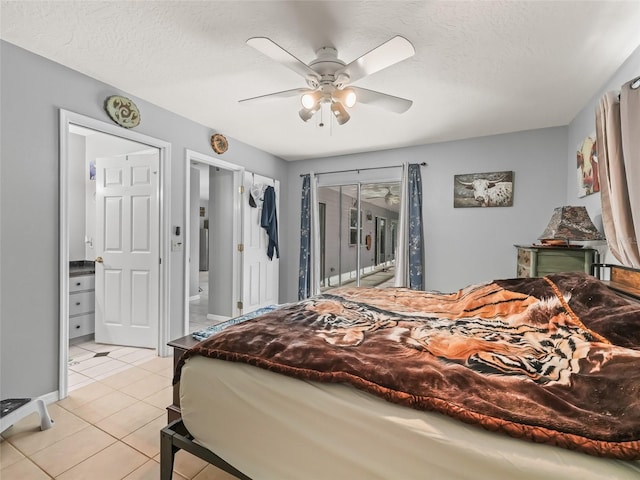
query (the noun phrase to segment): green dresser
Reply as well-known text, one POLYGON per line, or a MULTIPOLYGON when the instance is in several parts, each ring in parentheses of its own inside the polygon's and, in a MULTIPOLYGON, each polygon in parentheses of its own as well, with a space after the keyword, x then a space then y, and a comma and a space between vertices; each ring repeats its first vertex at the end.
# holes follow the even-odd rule
POLYGON ((552 247, 515 245, 517 249, 517 277, 537 277, 544 276, 551 273, 580 271, 588 273, 591 273, 591 267, 594 261, 596 250, 590 248, 572 247, 552 247))

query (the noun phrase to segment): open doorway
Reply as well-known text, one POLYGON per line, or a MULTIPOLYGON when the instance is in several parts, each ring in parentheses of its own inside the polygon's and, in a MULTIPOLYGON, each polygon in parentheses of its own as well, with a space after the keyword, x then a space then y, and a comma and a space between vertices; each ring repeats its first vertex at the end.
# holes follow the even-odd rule
POLYGON ((386 267, 387 255, 386 251, 387 249, 386 245, 387 241, 387 222, 385 217, 376 216, 375 221, 376 239, 375 262, 376 267, 382 265, 383 268, 386 267))
POLYGON ((209 238, 211 209, 209 203, 209 187, 210 169, 217 168, 205 163, 192 160, 190 168, 190 184, 189 229, 190 233, 188 246, 189 252, 188 299, 189 323, 188 332, 191 333, 196 330, 203 328, 210 324, 209 315, 209 275, 210 251, 209 238))
POLYGON ((277 304, 279 292, 279 256, 268 257, 268 236, 260 221, 262 210, 262 198, 255 198, 250 203, 250 192, 261 185, 260 195, 270 190, 275 198, 273 213, 278 211, 279 181, 246 171, 243 167, 187 149, 186 160, 185 216, 187 220, 185 230, 185 243, 188 247, 185 251, 185 332, 191 332, 255 310, 264 306, 277 304), (202 254, 209 258, 205 265, 200 261, 202 254), (202 246, 200 239, 206 239, 206 246, 202 246))
MULTIPOLYGON (((60 346, 59 394, 62 399, 68 394, 68 374, 70 327, 84 335, 92 335, 91 326, 95 329, 97 315, 107 327, 118 327, 113 318, 121 319, 119 312, 129 310, 134 321, 147 329, 140 339, 162 356, 168 356, 168 261, 169 242, 168 200, 169 183, 167 167, 171 146, 166 142, 68 111, 60 110, 60 346), (135 272, 127 274, 111 255, 125 250, 143 253, 148 265, 154 265, 151 270, 134 265, 135 272), (114 196, 104 197, 103 186, 113 187, 127 182, 135 188, 144 184, 148 191, 144 195, 114 196), (71 280, 72 262, 83 263, 82 279, 71 280), (116 310, 112 295, 119 291, 129 292, 128 298, 122 294, 116 310), (101 184, 94 197, 89 186, 97 179, 101 184), (101 212, 88 206, 92 199, 106 209, 101 212), (126 246, 119 241, 126 237, 134 242, 126 246), (95 272, 99 269, 102 278, 96 283, 95 272), (132 229, 128 234, 121 229, 126 227, 132 229), (120 160, 124 165, 112 168, 120 160), (133 151, 143 156, 135 159, 133 151), (144 216, 145 221, 132 221, 133 217, 140 220, 144 216), (80 167, 73 162, 79 157, 80 167), (102 163, 103 172, 96 173, 102 163), (131 208, 119 208, 127 203, 131 208)), ((107 335, 102 340, 109 343, 126 343, 128 337, 111 338, 107 335)), ((138 259, 127 258, 123 264, 129 269, 138 259)))
POLYGON ((194 331, 240 314, 242 256, 238 247, 241 243, 242 231, 241 185, 244 171, 242 167, 187 149, 186 155, 185 224, 185 333, 194 331))

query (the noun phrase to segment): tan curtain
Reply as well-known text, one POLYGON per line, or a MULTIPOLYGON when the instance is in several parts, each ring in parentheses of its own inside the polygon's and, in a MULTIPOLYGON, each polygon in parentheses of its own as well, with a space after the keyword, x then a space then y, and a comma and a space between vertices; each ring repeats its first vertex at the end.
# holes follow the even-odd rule
POLYGON ((640 141, 640 88, 631 88, 639 83, 637 79, 624 84, 618 97, 618 92, 608 92, 602 98, 596 111, 597 154, 601 186, 602 218, 608 245, 615 258, 623 265, 640 268, 640 248, 638 244, 640 237, 640 141))

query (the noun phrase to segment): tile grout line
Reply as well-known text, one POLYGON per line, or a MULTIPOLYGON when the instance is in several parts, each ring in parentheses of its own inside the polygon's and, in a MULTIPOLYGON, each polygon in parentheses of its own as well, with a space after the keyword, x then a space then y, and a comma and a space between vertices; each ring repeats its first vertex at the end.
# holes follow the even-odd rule
MULTIPOLYGON (((27 460, 24 465, 29 468, 35 476, 36 471, 41 472, 49 479, 57 478, 70 470, 102 453, 106 449, 118 444, 129 449, 137 454, 144 462, 126 473, 121 473, 120 480, 132 474, 150 461, 155 463, 146 467, 145 471, 152 471, 158 469, 160 452, 159 441, 159 430, 157 442, 153 437, 153 429, 149 426, 154 422, 159 422, 165 413, 160 405, 163 401, 167 389, 171 389, 172 383, 173 359, 169 357, 163 361, 153 362, 158 358, 156 350, 151 354, 145 355, 132 350, 118 358, 110 356, 115 350, 101 352, 77 347, 70 360, 82 358, 79 364, 95 358, 106 357, 111 361, 116 360, 126 365, 125 370, 117 366, 112 373, 108 370, 100 374, 100 380, 83 373, 86 368, 78 372, 69 369, 69 374, 77 374, 79 379, 86 378, 90 381, 78 387, 77 390, 96 384, 100 385, 96 391, 87 390, 86 397, 81 394, 67 403, 54 402, 55 406, 61 410, 57 414, 67 419, 74 425, 78 422, 80 429, 68 434, 64 422, 60 427, 64 426, 61 437, 57 439, 57 434, 53 437, 54 441, 28 455, 12 442, 16 441, 28 450, 39 444, 21 443, 21 439, 38 433, 35 428, 18 432, 17 436, 12 436, 8 438, 2 437, 2 442, 14 449, 20 457, 18 461, 27 460), (149 419, 130 432, 124 433, 120 439, 91 420, 86 420, 74 412, 81 407, 89 405, 104 396, 104 392, 94 399, 95 394, 103 390, 109 390, 107 394, 118 392, 133 399, 133 403, 119 408, 105 417, 115 416, 124 409, 134 405, 139 405, 143 408, 149 407, 152 414, 158 408, 159 415, 149 419), (63 471, 57 473, 55 477, 35 462, 33 457, 39 453, 69 438, 68 446, 74 445, 74 441, 71 437, 90 428, 93 427, 102 434, 106 434, 105 441, 110 443, 70 466, 58 464, 58 468, 64 467, 63 471), (140 379, 149 378, 149 391, 144 388, 138 389, 133 396, 124 391, 141 380, 129 380, 125 372, 132 370, 134 367, 139 371, 131 375, 140 379), (121 379, 112 382, 114 386, 109 384, 109 377, 119 374, 125 374, 121 379), (121 358, 131 355, 128 361, 121 358), (85 402, 83 398, 91 398, 85 402), (77 406, 73 402, 81 402, 77 406), (142 449, 146 449, 149 453, 145 453, 142 449), (139 432, 144 428, 148 431, 139 432), (125 442, 126 437, 132 438, 125 442), (131 445, 129 441, 137 446, 131 445)), ((189 455, 183 458, 185 472, 173 471, 177 478, 193 479, 207 469, 207 464, 202 465, 189 455)), ((67 447, 56 450, 62 452, 53 456, 64 455, 63 451, 67 447)), ((46 453, 42 456, 43 465, 50 465, 44 461, 46 453)), ((70 389, 68 399, 76 390, 70 389)), ((91 418, 91 414, 87 414, 87 418, 91 418)))
MULTIPOLYGON (((104 447, 78 462, 70 466, 58 474, 59 476, 70 470, 80 464, 94 457, 106 449, 119 442, 141 454, 147 459, 145 463, 150 460, 159 463, 153 458, 158 455, 150 456, 144 452, 124 441, 125 437, 132 434, 148 425, 164 415, 164 413, 162 413, 121 438, 118 438, 94 423, 89 422, 80 417, 64 406, 58 405, 61 408, 81 421, 87 423, 87 426, 77 431, 58 440, 58 442, 70 437, 90 427, 94 427, 109 436, 113 441, 104 447)), ((32 456, 44 450, 53 446, 56 442, 40 449, 28 455, 11 441, 11 437, 3 440, 7 442, 24 457, 20 460, 26 459, 44 473, 50 478, 56 478, 51 475, 32 459, 32 456)), ((124 478, 132 473, 140 467, 135 467, 134 469, 125 474, 122 478, 124 478)), ((142 402, 153 407, 158 408, 141 400, 136 399, 137 403, 142 402)), ((199 470, 198 474, 203 471, 199 470)), ((114 415, 119 412, 114 412, 114 415)))

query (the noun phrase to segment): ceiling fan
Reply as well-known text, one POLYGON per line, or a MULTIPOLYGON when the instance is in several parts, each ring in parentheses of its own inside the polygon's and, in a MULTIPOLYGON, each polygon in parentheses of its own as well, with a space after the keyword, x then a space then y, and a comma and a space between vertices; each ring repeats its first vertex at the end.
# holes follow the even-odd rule
POLYGON ((361 194, 364 199, 372 199, 379 198, 384 199, 384 202, 388 205, 394 205, 398 204, 400 200, 399 194, 400 184, 370 184, 368 185, 363 185, 361 189, 361 194))
POLYGON ((408 58, 416 54, 413 45, 404 37, 396 36, 347 64, 338 58, 336 49, 331 47, 322 47, 316 53, 317 58, 307 65, 267 37, 254 37, 247 40, 247 44, 302 76, 309 88, 297 88, 240 100, 244 103, 300 96, 302 107, 299 113, 301 119, 306 122, 323 106, 331 111, 338 124, 342 125, 351 119, 347 109, 352 107, 357 103, 370 104, 397 113, 403 113, 411 107, 413 101, 364 88, 353 86, 352 83, 408 58))

